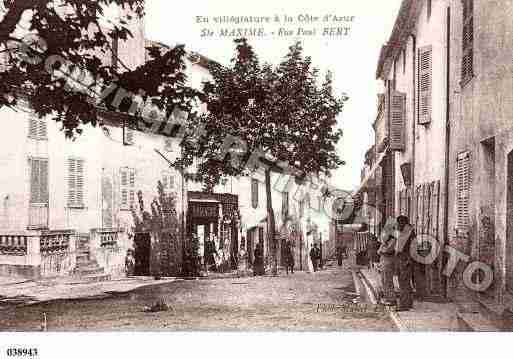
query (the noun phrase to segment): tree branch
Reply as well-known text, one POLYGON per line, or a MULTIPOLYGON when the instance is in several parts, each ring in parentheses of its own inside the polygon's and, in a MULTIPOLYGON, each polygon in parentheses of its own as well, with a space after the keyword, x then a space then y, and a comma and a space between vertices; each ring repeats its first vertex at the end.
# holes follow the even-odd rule
POLYGON ((24 12, 27 10, 33 9, 37 7, 39 2, 38 0, 14 0, 11 4, 6 13, 3 19, 0 23, 0 42, 4 42, 8 39, 10 35, 16 28, 24 12))

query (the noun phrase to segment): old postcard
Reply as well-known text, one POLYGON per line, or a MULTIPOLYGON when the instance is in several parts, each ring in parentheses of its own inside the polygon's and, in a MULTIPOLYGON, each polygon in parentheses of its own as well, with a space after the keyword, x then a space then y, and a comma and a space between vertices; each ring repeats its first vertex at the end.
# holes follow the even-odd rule
MULTIPOLYGON (((513 331, 513 0, 346 0, 241 2, 192 0, 181 3, 158 0, 5 0, 0 2, 0 111, 3 129, 0 133, 0 332, 197 332, 201 331, 268 332, 408 332, 513 331)), ((0 358, 40 358, 37 345, 16 345, 3 337, 0 358)))

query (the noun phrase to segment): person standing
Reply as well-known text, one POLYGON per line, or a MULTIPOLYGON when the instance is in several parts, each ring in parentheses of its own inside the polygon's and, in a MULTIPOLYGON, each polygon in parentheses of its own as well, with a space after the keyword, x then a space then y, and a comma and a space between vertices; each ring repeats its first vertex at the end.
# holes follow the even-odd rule
POLYGON ((396 301, 395 294, 393 278, 395 270, 395 252, 396 238, 392 235, 387 235, 383 240, 377 252, 380 256, 381 264, 381 279, 383 291, 383 301, 385 305, 395 305, 396 301))
POLYGON ((255 249, 254 252, 253 275, 255 276, 259 275, 264 275, 265 273, 263 259, 263 252, 261 244, 257 244, 255 249))
POLYGON ((336 254, 337 258, 338 266, 342 266, 343 262, 343 251, 342 246, 338 245, 336 249, 336 254))
POLYGON ((287 276, 289 273, 289 268, 292 275, 294 272, 294 259, 292 245, 290 240, 286 242, 284 257, 285 257, 285 263, 287 276))
POLYGON ((320 256, 320 252, 318 248, 316 243, 314 243, 312 248, 310 251, 310 258, 312 262, 313 266, 313 270, 315 273, 318 269, 318 267, 320 256))
POLYGON ((237 264, 238 272, 239 276, 243 275, 246 273, 248 266, 248 255, 245 249, 244 244, 241 244, 241 246, 238 252, 238 259, 237 264))
POLYGON ((374 263, 375 263, 378 256, 377 253, 379 246, 376 236, 372 233, 370 233, 369 236, 369 241, 367 247, 367 252, 369 269, 373 269, 374 267, 374 263))
POLYGON ((410 247, 412 242, 415 238, 415 232, 413 228, 409 223, 409 220, 407 216, 402 215, 397 217, 397 227, 398 233, 395 248, 395 252, 398 269, 398 275, 400 292, 397 310, 408 310, 412 308, 413 304, 413 293, 411 285, 412 275, 412 261, 410 255, 410 247))

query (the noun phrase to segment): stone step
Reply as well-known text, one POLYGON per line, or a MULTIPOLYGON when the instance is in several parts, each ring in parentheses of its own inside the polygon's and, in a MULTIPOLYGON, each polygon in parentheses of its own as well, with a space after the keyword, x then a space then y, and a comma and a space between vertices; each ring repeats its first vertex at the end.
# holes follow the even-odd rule
POLYGON ((94 283, 98 282, 107 281, 111 280, 111 275, 109 274, 96 274, 92 275, 88 275, 82 276, 80 277, 80 281, 86 283, 94 283))
POLYGON ((75 270, 76 275, 80 276, 84 276, 95 275, 104 274, 104 268, 97 266, 88 266, 84 267, 77 267, 75 270))

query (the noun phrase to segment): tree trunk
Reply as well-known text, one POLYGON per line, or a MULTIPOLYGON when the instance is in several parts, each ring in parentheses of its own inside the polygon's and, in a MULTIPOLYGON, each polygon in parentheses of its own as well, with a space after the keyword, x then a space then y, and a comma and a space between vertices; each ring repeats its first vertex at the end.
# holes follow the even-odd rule
POLYGON ((270 170, 266 168, 265 173, 266 199, 267 205, 267 215, 269 227, 268 230, 268 235, 270 240, 271 246, 272 273, 274 275, 278 275, 277 262, 277 249, 275 231, 276 233, 276 228, 274 212, 272 204, 271 189, 271 185, 270 170))

